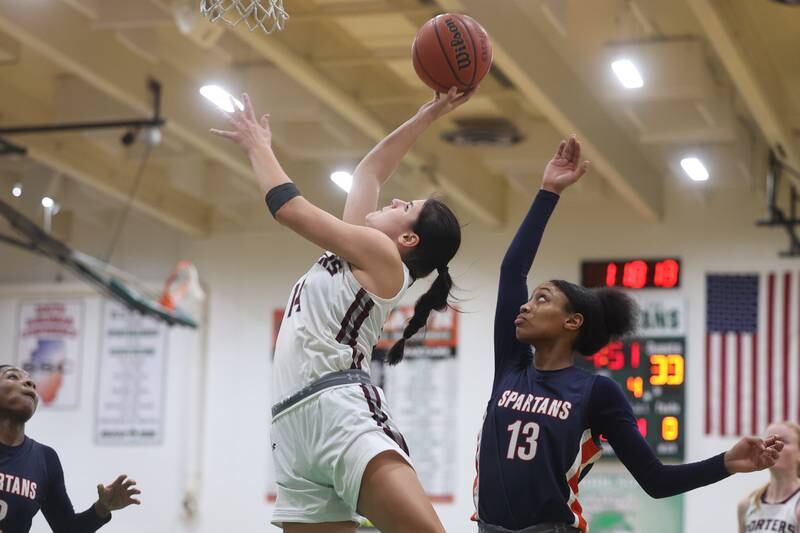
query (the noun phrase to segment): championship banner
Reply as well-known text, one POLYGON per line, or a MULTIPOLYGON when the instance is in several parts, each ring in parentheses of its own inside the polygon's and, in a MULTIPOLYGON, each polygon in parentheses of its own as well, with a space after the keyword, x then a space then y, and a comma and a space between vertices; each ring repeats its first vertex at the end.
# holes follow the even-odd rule
MULTIPOLYGON (((458 312, 450 307, 442 312, 432 312, 426 327, 406 342, 403 361, 396 366, 380 365, 383 388, 395 422, 407 441, 415 469, 426 492, 434 503, 453 503, 456 474, 455 468, 456 428, 458 399, 457 380, 452 377, 457 375, 458 327, 458 312)), ((394 343, 402 337, 403 329, 413 314, 413 306, 402 306, 393 310, 387 319, 381 338, 373 352, 373 364, 382 363, 385 355, 394 343)), ((374 382, 378 383, 378 374, 373 372, 374 382)))
POLYGON ((99 368, 95 439, 98 445, 156 445, 161 443, 163 438, 163 412, 165 396, 167 339, 167 326, 162 322, 129 310, 114 302, 106 300, 104 305, 99 368))
POLYGON ((82 300, 51 300, 47 301, 24 302, 19 306, 16 364, 30 374, 38 389, 41 405, 45 407, 70 409, 78 407, 80 392, 81 357, 82 348, 83 310, 82 300))
MULTIPOLYGON (((393 418, 408 444, 415 469, 431 501, 438 503, 450 503, 454 500, 455 460, 454 454, 456 429, 457 381, 452 378, 457 373, 458 325, 458 312, 450 307, 442 312, 432 312, 426 326, 406 342, 403 361, 394 368, 384 364, 385 357, 392 345, 402 336, 402 332, 413 313, 413 305, 396 307, 387 318, 381 337, 373 351, 370 371, 373 383, 384 390, 393 418)), ((272 348, 273 354, 284 311, 276 308, 272 316, 273 325, 272 348)), ((274 502, 276 496, 270 457, 266 501, 274 502)))

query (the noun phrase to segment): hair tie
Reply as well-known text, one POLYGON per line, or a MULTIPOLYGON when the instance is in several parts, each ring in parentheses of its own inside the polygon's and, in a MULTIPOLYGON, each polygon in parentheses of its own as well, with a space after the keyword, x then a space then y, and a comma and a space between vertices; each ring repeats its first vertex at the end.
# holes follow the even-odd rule
POLYGON ((440 267, 437 270, 439 276, 443 276, 449 273, 449 269, 447 265, 440 267))

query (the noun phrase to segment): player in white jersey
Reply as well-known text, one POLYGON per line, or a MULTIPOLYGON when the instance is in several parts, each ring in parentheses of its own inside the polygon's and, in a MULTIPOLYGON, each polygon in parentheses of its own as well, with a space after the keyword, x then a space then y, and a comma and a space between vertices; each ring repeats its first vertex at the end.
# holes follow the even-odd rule
POLYGON ((257 120, 248 96, 243 94, 244 109, 228 116, 233 131, 211 130, 238 143, 247 152, 272 214, 279 222, 326 251, 292 289, 278 337, 274 365, 271 439, 279 494, 272 522, 290 533, 350 533, 356 530, 359 514, 368 517, 383 533, 438 533, 444 530, 412 467, 404 439, 392 422, 382 391, 369 381, 369 358, 387 315, 413 281, 436 271, 438 275, 427 292, 416 302, 414 314, 399 341, 388 353, 390 365, 401 361, 405 341, 424 325, 431 311, 445 309, 452 283, 447 266, 460 245, 460 225, 451 210, 438 200, 393 201, 381 210, 376 209, 381 186, 388 180, 419 136, 437 118, 467 101, 472 93, 458 95, 454 89, 424 104, 417 113, 383 140, 357 165, 341 221, 305 200, 281 167, 272 150, 268 114, 257 120))
POLYGON ((769 469, 770 473, 769 483, 752 493, 738 504, 739 533, 769 532, 788 533, 800 533, 800 451, 800 425, 788 421, 771 424, 767 429, 767 435, 776 435, 784 442, 784 446, 775 465, 769 469))

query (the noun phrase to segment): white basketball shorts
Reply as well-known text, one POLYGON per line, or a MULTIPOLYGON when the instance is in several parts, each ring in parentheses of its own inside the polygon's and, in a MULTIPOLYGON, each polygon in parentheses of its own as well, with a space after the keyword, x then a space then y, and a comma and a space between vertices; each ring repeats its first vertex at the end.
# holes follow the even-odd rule
POLYGON ((362 477, 369 462, 380 453, 391 450, 397 452, 413 467, 404 438, 392 422, 382 389, 373 385, 363 384, 351 384, 328 389, 301 402, 276 415, 272 421, 271 434, 277 489, 276 505, 271 522, 280 528, 285 523, 358 522, 357 507, 362 477))

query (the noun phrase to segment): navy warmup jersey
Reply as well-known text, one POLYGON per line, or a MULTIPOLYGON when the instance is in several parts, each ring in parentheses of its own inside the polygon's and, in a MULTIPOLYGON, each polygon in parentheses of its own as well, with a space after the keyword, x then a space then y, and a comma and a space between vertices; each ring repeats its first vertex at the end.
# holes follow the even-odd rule
POLYGON ((76 514, 66 492, 62 467, 55 451, 51 448, 26 437, 22 444, 13 448, 0 444, 0 533, 25 533, 29 531, 33 517, 41 509, 54 533, 92 533, 109 521, 110 517, 104 518, 98 517, 92 506, 81 514, 76 514))
POLYGON ((608 378, 591 374, 575 367, 552 371, 540 371, 534 368, 531 347, 517 341, 514 321, 522 305, 528 300, 527 277, 548 220, 558 200, 558 195, 541 190, 511 244, 502 263, 494 330, 495 370, 493 386, 478 444, 476 481, 474 491, 477 520, 512 530, 548 523, 568 524, 585 532, 588 528, 579 499, 579 483, 600 455, 599 435, 606 437, 619 458, 647 493, 654 497, 665 497, 715 482, 729 475, 724 467, 723 454, 696 463, 665 466, 656 457, 639 432, 631 408, 618 385, 608 378))

